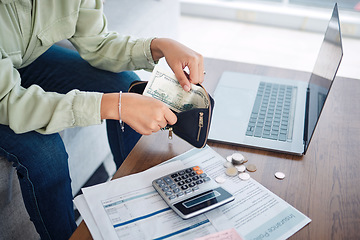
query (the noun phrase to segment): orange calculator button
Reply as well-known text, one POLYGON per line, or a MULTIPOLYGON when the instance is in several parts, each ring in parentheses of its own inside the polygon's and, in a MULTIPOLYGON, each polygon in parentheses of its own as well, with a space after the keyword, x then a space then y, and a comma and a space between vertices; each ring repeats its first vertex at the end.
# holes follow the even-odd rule
POLYGON ((194 169, 192 170, 196 171, 200 170, 200 167, 198 166, 196 166, 192 168, 194 169))
POLYGON ((199 175, 203 173, 203 171, 202 170, 198 170, 195 172, 199 175))

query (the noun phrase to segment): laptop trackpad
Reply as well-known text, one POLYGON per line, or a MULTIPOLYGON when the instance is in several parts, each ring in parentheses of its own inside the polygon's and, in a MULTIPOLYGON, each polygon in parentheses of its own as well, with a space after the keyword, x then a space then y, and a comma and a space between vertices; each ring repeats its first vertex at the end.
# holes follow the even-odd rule
POLYGON ((223 140, 237 142, 241 141, 244 137, 248 123, 253 104, 256 94, 256 90, 252 90, 241 88, 225 86, 218 86, 214 94, 216 99, 213 117, 212 121, 209 135, 209 139, 219 140, 221 141, 223 140))

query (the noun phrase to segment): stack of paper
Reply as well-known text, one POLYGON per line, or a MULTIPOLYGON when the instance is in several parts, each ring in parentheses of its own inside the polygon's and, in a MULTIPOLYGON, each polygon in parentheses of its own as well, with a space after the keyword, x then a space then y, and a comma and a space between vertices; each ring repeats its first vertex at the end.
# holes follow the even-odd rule
MULTIPOLYGON (((242 181, 238 178, 225 176, 223 164, 226 160, 208 146, 202 149, 193 149, 162 164, 143 172, 118 179, 102 184, 82 189, 83 195, 76 197, 74 201, 86 223, 94 239, 178 239, 193 239, 203 237, 218 232, 234 228, 243 239, 283 239, 288 238, 311 221, 310 219, 254 180, 242 181), (221 186, 236 196, 234 201, 211 211, 185 221, 173 212, 151 185, 152 180, 180 169, 198 165, 214 179, 220 175, 227 179, 221 186)), ((232 230, 225 234, 230 234, 232 230)))

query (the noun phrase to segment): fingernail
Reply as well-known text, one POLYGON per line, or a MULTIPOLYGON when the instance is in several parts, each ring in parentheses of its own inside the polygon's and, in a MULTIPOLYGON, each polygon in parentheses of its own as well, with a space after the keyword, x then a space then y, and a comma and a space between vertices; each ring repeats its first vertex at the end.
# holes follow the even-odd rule
POLYGON ((183 89, 187 92, 190 91, 190 87, 188 85, 184 85, 183 89))

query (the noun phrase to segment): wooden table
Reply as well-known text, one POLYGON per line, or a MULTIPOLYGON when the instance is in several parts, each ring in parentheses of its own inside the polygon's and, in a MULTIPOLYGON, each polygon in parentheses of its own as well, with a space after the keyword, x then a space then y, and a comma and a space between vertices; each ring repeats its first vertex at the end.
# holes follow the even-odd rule
MULTIPOLYGON (((242 153, 259 169, 250 176, 313 220, 289 239, 360 239, 360 80, 338 77, 333 85, 306 155, 302 157, 217 143, 207 142, 211 147, 225 158, 236 150, 242 153), (273 174, 278 171, 283 171, 286 175, 285 180, 277 180, 273 174)), ((167 132, 159 132, 149 136, 143 136, 113 178, 117 178, 145 170, 186 151, 192 148, 189 144, 175 136, 171 141, 167 137, 167 132)), ((308 73, 263 66, 225 61, 214 59, 205 59, 206 79, 204 86, 212 94, 217 82, 223 71, 228 70, 308 81, 310 74, 308 73)), ((92 239, 90 233, 83 221, 70 239, 92 239)))

